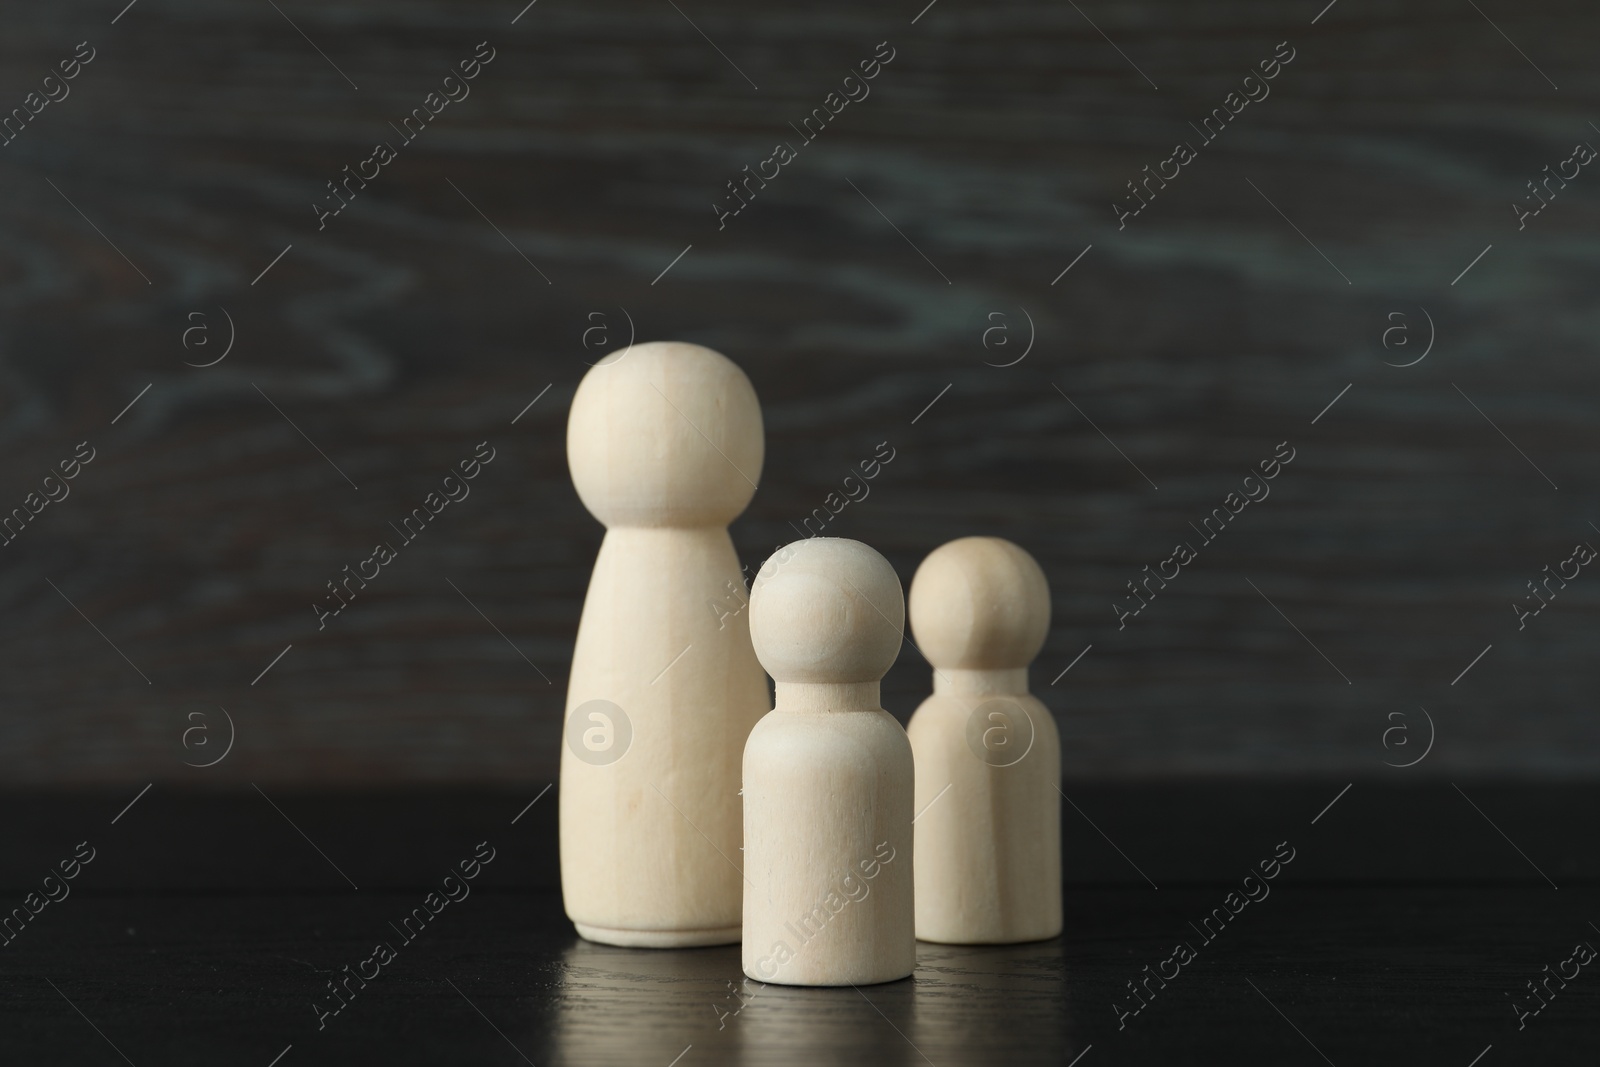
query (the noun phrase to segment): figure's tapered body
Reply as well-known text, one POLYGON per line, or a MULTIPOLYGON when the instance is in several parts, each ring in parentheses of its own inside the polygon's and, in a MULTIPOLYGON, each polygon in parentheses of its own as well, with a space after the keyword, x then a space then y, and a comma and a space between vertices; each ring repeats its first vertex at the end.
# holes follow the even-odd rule
POLYGON ((916 810, 928 809, 916 824, 917 937, 921 940, 946 943, 997 944, 1042 940, 1056 936, 1063 928, 1060 834, 1060 738, 1049 709, 1026 691, 1026 671, 1014 682, 977 678, 951 678, 947 687, 935 675, 935 692, 920 705, 907 727, 917 766, 916 810), (1014 765, 995 765, 975 757, 967 742, 967 725, 974 711, 993 702, 994 710, 984 712, 985 730, 1010 730, 1013 735, 1032 730, 1032 750, 1014 765))
POLYGON ((748 502, 762 466, 761 421, 754 393, 742 372, 719 354, 691 345, 650 343, 614 353, 587 374, 574 399, 568 437, 569 462, 583 503, 608 527, 590 580, 572 661, 563 738, 560 801, 562 887, 566 911, 583 937, 612 944, 657 947, 732 943, 740 936, 742 815, 738 794, 743 743, 767 702, 767 685, 750 643, 744 579, 725 526, 748 502))
POLYGON ((1042 646, 1049 624, 1049 594, 1043 571, 1023 549, 999 538, 963 538, 940 547, 925 560, 911 584, 910 615, 914 635, 933 666, 934 691, 916 711, 906 729, 916 758, 916 929, 919 940, 967 944, 1024 942, 1055 937, 1063 927, 1060 836, 1060 754, 1058 729, 1048 708, 1028 691, 1028 665, 1042 646))

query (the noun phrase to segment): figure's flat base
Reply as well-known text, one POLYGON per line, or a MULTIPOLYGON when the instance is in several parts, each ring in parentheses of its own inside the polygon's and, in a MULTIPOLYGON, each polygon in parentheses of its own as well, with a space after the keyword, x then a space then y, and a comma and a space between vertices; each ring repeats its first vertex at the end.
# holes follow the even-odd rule
POLYGON ((604 927, 575 922, 574 926, 581 937, 594 942, 626 947, 669 948, 695 947, 736 944, 741 940, 742 928, 738 926, 706 929, 674 930, 641 930, 604 927))
POLYGON ((768 985, 775 985, 799 988, 833 988, 854 987, 865 985, 879 985, 902 981, 912 977, 913 971, 881 977, 852 980, 844 978, 833 980, 805 980, 787 979, 782 977, 768 978, 752 973, 753 969, 747 968, 743 971, 749 979, 768 985))
POLYGON ((917 933, 917 941, 925 943, 952 945, 1001 945, 1022 944, 1053 940, 1061 935, 1063 929, 1057 928, 1054 932, 1041 934, 1027 934, 1003 938, 965 938, 934 936, 917 933))

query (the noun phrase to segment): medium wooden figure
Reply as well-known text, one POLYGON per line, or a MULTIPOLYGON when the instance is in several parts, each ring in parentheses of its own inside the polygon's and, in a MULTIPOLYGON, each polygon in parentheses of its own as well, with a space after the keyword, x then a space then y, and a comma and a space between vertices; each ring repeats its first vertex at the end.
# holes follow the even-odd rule
POLYGON ((742 839, 739 781, 743 744, 766 704, 766 683, 750 642, 744 580, 726 527, 749 503, 761 473, 764 452, 762 414, 750 381, 734 363, 710 349, 683 343, 648 343, 611 353, 584 376, 571 405, 567 441, 569 468, 584 506, 607 527, 587 593, 574 650, 566 706, 560 784, 560 857, 565 909, 583 938, 617 945, 663 947, 733 943, 740 938, 741 876, 736 864, 742 839))
POLYGON ((884 558, 860 541, 819 537, 790 544, 769 558, 752 586, 750 626, 757 657, 776 682, 774 708, 752 731, 744 753, 745 860, 743 970, 760 982, 812 986, 877 983, 908 977, 915 966, 912 849, 913 754, 902 726, 880 707, 880 684, 903 641, 904 601, 898 577, 884 558))
POLYGON ((943 943, 1011 943, 1053 938, 1063 927, 1060 840, 1059 735, 1049 709, 1029 692, 1028 667, 1043 645, 1050 624, 1048 581, 1036 561, 1019 546, 997 537, 970 537, 949 542, 930 554, 915 573, 908 600, 913 637, 933 667, 933 694, 922 703, 906 727, 916 760, 915 882, 917 938, 943 943))

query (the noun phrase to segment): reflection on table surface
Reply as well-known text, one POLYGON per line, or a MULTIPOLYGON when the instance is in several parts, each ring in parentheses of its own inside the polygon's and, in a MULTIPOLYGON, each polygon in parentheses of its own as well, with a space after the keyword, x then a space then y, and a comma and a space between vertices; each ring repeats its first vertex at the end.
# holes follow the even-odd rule
POLYGON ((911 979, 867 987, 803 988, 760 983, 741 974, 739 946, 663 952, 595 944, 575 938, 563 951, 548 1058, 554 1064, 669 1064, 688 1049, 680 1067, 696 1063, 802 1064, 867 1062, 889 1065, 1033 1062, 1065 1063, 1069 1060, 1063 939, 1015 946, 953 946, 918 943, 918 968, 911 979))

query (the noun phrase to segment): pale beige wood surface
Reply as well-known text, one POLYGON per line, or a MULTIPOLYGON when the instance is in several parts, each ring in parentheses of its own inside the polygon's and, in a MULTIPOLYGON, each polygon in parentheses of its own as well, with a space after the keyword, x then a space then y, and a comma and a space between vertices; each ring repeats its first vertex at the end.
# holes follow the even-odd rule
POLYGON ((912 580, 909 616, 915 641, 933 667, 934 693, 923 702, 906 727, 916 760, 916 927, 918 939, 950 943, 1010 943, 1050 938, 1061 932, 1063 922, 1060 835, 1060 741, 1050 709, 1028 692, 1028 666, 1043 645, 1050 619, 1049 589, 1041 567, 1024 549, 998 537, 967 537, 944 544, 927 557, 912 580))
POLYGON ((584 937, 613 944, 659 947, 729 943, 739 940, 741 812, 738 797, 740 761, 746 736, 767 705, 766 685, 750 643, 741 569, 725 526, 748 505, 763 464, 762 421, 757 397, 742 371, 726 358, 701 346, 658 342, 615 352, 586 374, 573 401, 568 430, 569 465, 583 504, 608 527, 591 579, 573 655, 561 756, 560 843, 563 896, 567 913, 584 937))
POLYGON ((879 682, 894 660, 903 639, 904 602, 898 577, 884 558, 859 541, 814 537, 782 548, 764 565, 751 591, 751 634, 760 662, 776 682, 775 708, 752 729, 744 757, 745 864, 743 970, 751 979, 789 985, 859 985, 905 978, 915 967, 912 832, 913 756, 903 728, 879 704, 879 682))

